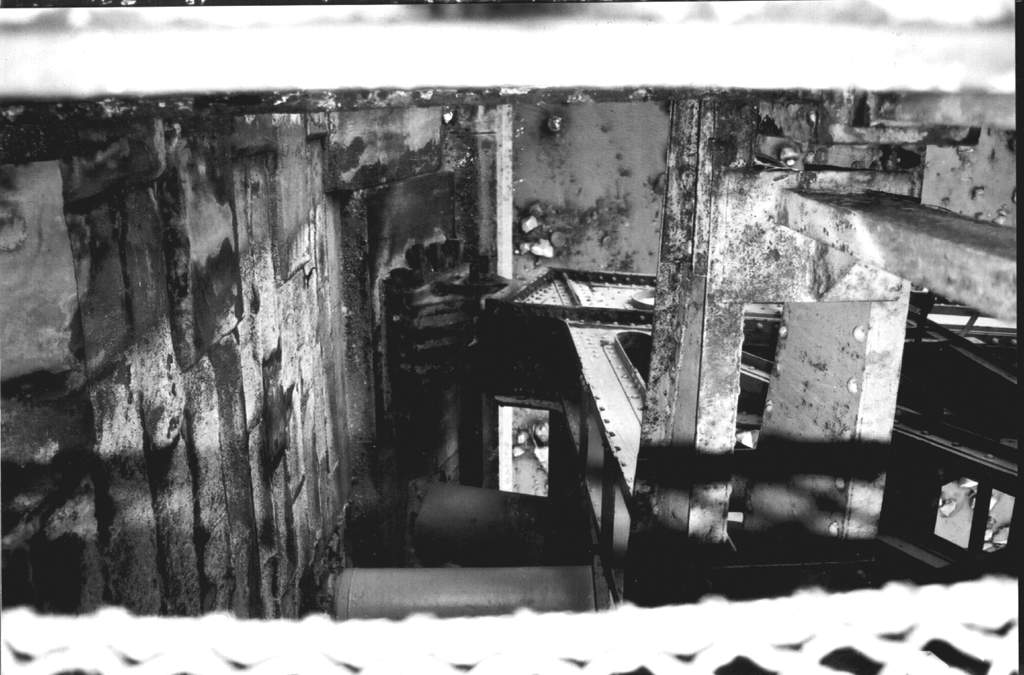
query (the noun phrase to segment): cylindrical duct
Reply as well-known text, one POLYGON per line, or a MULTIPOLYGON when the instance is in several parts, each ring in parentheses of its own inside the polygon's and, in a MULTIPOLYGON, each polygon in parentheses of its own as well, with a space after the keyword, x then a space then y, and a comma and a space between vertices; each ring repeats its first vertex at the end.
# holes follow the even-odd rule
POLYGON ((591 568, 586 566, 567 567, 417 568, 354 568, 342 571, 335 579, 334 596, 335 618, 340 620, 381 618, 398 619, 417 613, 427 613, 442 617, 500 615, 524 608, 540 612, 547 611, 587 612, 595 610, 595 595, 591 568))
POLYGON ((494 565, 536 565, 551 561, 545 559, 546 540, 553 527, 549 502, 546 498, 452 484, 435 483, 428 486, 414 526, 414 542, 417 558, 425 565, 436 565, 451 562, 463 565, 489 566, 494 565))

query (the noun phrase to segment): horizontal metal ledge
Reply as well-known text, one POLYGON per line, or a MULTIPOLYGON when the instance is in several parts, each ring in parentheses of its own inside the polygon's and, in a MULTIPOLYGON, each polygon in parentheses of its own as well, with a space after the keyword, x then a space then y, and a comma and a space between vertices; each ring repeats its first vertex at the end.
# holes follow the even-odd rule
POLYGON ((778 223, 852 255, 864 263, 878 267, 949 298, 1001 319, 1015 319, 1017 300, 1016 243, 1015 229, 981 223, 958 215, 881 193, 846 194, 787 191, 781 196, 778 223))
MULTIPOLYGON (((266 7, 252 15, 223 8, 179 8, 98 10, 7 10, 0 19, 0 98, 78 98, 98 96, 370 88, 506 87, 511 95, 521 88, 580 87, 707 87, 760 89, 802 88, 1011 93, 1015 91, 1014 34, 1012 23, 940 25, 906 21, 858 22, 830 15, 829 3, 795 3, 782 18, 765 10, 734 20, 714 14, 720 10, 621 7, 611 6, 571 12, 552 4, 536 8, 528 16, 497 8, 482 20, 468 21, 456 9, 440 16, 429 7, 266 7), (765 44, 795 46, 789 57, 771 56, 772 68, 754 67, 766 59, 765 44), (729 58, 708 58, 727 49, 729 58)), ((778 3, 743 3, 762 8, 778 3)))
POLYGON ((557 567, 356 568, 343 569, 334 579, 334 617, 339 620, 388 618, 401 619, 414 614, 428 613, 438 617, 484 616, 508 614, 524 609, 540 612, 583 612, 596 610, 592 571, 589 566, 557 567))

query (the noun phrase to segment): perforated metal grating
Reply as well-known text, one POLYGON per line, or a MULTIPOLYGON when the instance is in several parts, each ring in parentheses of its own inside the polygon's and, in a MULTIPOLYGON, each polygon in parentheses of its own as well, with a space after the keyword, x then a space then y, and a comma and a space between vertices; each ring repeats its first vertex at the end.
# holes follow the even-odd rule
POLYGON ((221 614, 194 618, 140 618, 112 608, 84 617, 41 616, 24 609, 4 611, 0 667, 5 674, 47 674, 71 672, 157 674, 418 673, 700 673, 727 672, 830 673, 840 672, 911 673, 981 672, 997 675, 1018 672, 1017 579, 991 577, 947 586, 915 586, 892 583, 881 589, 835 594, 808 590, 789 597, 747 602, 710 598, 693 605, 653 609, 622 607, 608 612, 582 615, 520 613, 514 616, 441 620, 420 616, 400 621, 351 621, 337 624, 322 616, 298 621, 241 621, 221 614))

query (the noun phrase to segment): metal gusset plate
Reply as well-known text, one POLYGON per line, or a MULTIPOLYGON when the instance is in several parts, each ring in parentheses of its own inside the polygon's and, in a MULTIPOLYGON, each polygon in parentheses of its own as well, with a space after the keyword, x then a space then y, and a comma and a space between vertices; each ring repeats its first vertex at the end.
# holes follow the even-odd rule
POLYGON ((528 283, 518 292, 505 301, 493 300, 488 303, 502 302, 516 312, 588 323, 603 323, 637 325, 650 325, 653 320, 653 311, 646 300, 655 287, 655 277, 647 275, 582 271, 548 267, 543 273, 528 283))

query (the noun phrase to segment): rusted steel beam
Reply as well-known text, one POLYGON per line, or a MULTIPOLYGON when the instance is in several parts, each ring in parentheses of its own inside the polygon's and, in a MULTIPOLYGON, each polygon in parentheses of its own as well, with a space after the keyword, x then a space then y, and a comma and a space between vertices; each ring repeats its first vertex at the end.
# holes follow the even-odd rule
POLYGON ((681 311, 683 296, 680 287, 691 264, 694 213, 696 206, 696 194, 700 121, 700 99, 687 98, 671 102, 667 168, 667 182, 664 213, 661 231, 661 244, 655 293, 655 319, 652 332, 652 353, 645 408, 642 423, 642 443, 663 442, 674 410, 669 402, 675 394, 676 364, 679 357, 684 330, 681 311))
POLYGON ((921 197, 922 204, 938 206, 970 218, 1012 228, 1016 228, 1017 218, 1016 193, 1017 185, 1016 132, 987 128, 977 130, 978 142, 972 146, 940 147, 930 145, 925 149, 921 197))
POLYGON ((687 376, 697 377, 699 366, 683 364, 686 359, 698 358, 709 262, 709 248, 714 239, 711 235, 714 186, 727 168, 744 168, 751 161, 758 112, 750 98, 710 98, 674 101, 668 161, 669 166, 665 216, 662 226, 661 258, 658 269, 652 354, 645 406, 642 441, 644 445, 693 445, 693 417, 696 413, 696 402, 691 400, 696 389, 694 381, 684 381, 687 376))
MULTIPOLYGON (((820 130, 821 139, 824 145, 930 145, 943 146, 972 145, 972 128, 964 123, 956 125, 947 124, 937 125, 928 123, 928 116, 924 115, 921 119, 913 121, 913 125, 904 124, 889 126, 857 126, 836 123, 825 125, 820 130)), ((969 115, 968 120, 977 119, 969 115)))
POLYGON ((1004 129, 1016 129, 1016 103, 1014 94, 1000 95, 979 92, 966 95, 918 92, 891 92, 878 94, 869 98, 871 125, 916 125, 986 126, 1004 129))
POLYGON ((495 201, 496 220, 495 241, 495 271, 497 275, 508 278, 513 277, 512 244, 512 223, 514 216, 513 194, 514 190, 513 163, 513 148, 514 130, 512 105, 499 105, 495 114, 495 184, 496 188, 495 201))
MULTIPOLYGON (((645 413, 644 446, 672 446, 707 454, 730 453, 735 445, 735 421, 743 332, 743 304, 718 295, 714 283, 716 242, 728 226, 719 216, 728 171, 748 168, 753 158, 758 116, 754 99, 746 98, 701 99, 699 113, 690 118, 699 121, 699 134, 673 133, 674 154, 685 161, 697 146, 693 185, 685 174, 670 183, 669 207, 663 231, 663 252, 674 253, 680 260, 679 280, 667 275, 663 265, 659 273, 659 287, 668 281, 675 288, 674 310, 669 317, 659 312, 654 328, 654 345, 645 413), (666 317, 678 333, 669 340, 663 334, 666 317)), ((717 482, 694 486, 683 507, 673 511, 674 528, 702 542, 725 542, 730 484, 717 482)))
POLYGON ((631 523, 627 500, 632 493, 640 444, 640 429, 644 392, 644 386, 629 358, 618 343, 625 331, 616 327, 569 323, 569 330, 580 365, 583 398, 578 422, 581 453, 585 454, 585 484, 597 529, 604 563, 609 569, 616 595, 622 590, 622 565, 626 554, 631 523))
POLYGON ((911 175, 869 171, 788 172, 768 171, 753 173, 741 170, 724 173, 714 207, 718 229, 710 245, 709 281, 717 296, 724 301, 744 303, 782 303, 786 302, 891 300, 898 298, 903 284, 898 277, 861 264, 852 256, 790 229, 776 227, 777 200, 789 188, 820 186, 839 192, 861 191, 871 189, 913 197, 919 187, 911 175))
POLYGON ((870 193, 861 195, 789 191, 780 199, 778 222, 852 255, 867 264, 879 267, 950 298, 1002 319, 1016 318, 1016 235, 1012 229, 995 227, 888 195, 870 193))

